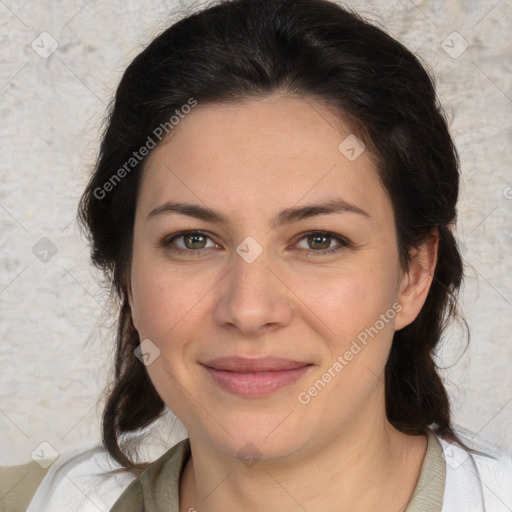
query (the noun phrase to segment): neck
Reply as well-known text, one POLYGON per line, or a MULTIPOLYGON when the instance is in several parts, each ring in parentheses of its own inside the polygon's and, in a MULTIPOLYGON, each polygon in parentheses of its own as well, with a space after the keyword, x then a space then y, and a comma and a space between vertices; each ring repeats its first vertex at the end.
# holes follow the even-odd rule
POLYGON ((220 454, 199 439, 190 436, 192 455, 182 475, 180 486, 180 512, 186 512, 194 508, 201 512, 211 512, 221 510, 267 511, 270 507, 281 512, 295 512, 301 508, 308 511, 337 512, 378 510, 382 512, 404 510, 411 498, 419 476, 426 449, 427 441, 424 436, 410 436, 397 431, 385 418, 372 416, 373 422, 363 422, 327 440, 320 435, 308 448, 301 449, 284 461, 260 459, 254 466, 246 467, 238 460, 220 454))

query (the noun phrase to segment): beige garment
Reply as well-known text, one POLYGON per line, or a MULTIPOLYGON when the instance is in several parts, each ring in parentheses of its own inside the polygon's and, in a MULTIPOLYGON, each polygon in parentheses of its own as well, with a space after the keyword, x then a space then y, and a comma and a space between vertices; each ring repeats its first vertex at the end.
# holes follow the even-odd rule
MULTIPOLYGON (((128 486, 109 512, 179 512, 179 485, 181 473, 190 455, 190 444, 188 438, 178 443, 153 463, 135 480, 128 486)), ((441 512, 444 492, 446 470, 441 445, 433 434, 429 432, 427 451, 413 496, 405 512, 441 512)))
POLYGON ((438 440, 435 435, 430 432, 428 434, 428 444, 427 451, 413 496, 405 512, 441 512, 442 508, 446 475, 446 467, 442 448, 438 440))
MULTIPOLYGON (((32 461, 23 465, 0 467, 0 512, 24 512, 28 506, 39 485, 47 472, 48 468, 44 469, 39 466, 36 462, 32 461)), ((45 463, 50 461, 41 461, 45 463)))

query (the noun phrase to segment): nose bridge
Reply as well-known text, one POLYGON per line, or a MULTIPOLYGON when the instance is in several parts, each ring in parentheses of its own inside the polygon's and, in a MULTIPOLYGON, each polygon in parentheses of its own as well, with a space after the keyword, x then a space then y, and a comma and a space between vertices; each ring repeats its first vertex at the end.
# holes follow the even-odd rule
POLYGON ((237 248, 232 260, 233 269, 230 280, 231 293, 243 296, 247 295, 254 296, 270 286, 269 280, 272 275, 269 268, 271 264, 268 250, 264 250, 262 246, 252 238, 243 241, 237 248))
POLYGON ((231 270, 226 277, 226 288, 216 310, 217 321, 223 324, 234 324, 241 330, 255 330, 268 324, 282 324, 288 322, 291 316, 291 311, 285 287, 275 274, 269 252, 252 237, 247 237, 236 247, 236 253, 233 253, 231 270))

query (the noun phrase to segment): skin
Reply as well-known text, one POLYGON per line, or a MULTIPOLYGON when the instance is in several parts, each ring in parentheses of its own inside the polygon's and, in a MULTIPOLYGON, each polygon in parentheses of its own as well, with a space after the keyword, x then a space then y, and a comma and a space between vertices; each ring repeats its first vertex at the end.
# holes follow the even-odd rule
POLYGON ((311 99, 275 94, 262 99, 226 104, 200 104, 174 129, 169 138, 153 150, 148 160, 137 203, 129 296, 134 324, 142 339, 151 339, 161 353, 147 368, 151 379, 165 403, 187 427, 193 452, 180 481, 180 512, 194 508, 201 512, 224 510, 279 511, 394 511, 405 510, 414 490, 426 451, 427 438, 402 434, 388 422, 385 413, 384 370, 394 332, 414 321, 426 299, 436 261, 437 243, 435 236, 415 253, 408 272, 400 268, 392 204, 380 182, 369 150, 350 162, 337 147, 352 132, 338 114, 311 99), (198 362, 229 355, 249 357, 276 356, 310 362, 313 366, 299 380, 267 397, 249 398, 228 393, 219 387, 198 362), (352 341, 398 301, 402 308, 307 405, 297 399, 350 347, 352 341), (355 213, 323 214, 278 227, 272 224, 273 217, 283 209, 340 197, 366 211, 369 217, 355 213), (231 222, 226 226, 173 213, 148 217, 149 212, 169 200, 194 203, 222 212, 231 222), (334 237, 318 247, 303 234, 316 229, 347 238, 351 243, 336 253, 309 257, 305 254, 340 245, 334 237), (179 256, 157 242, 162 238, 187 229, 206 231, 211 238, 197 241, 177 238, 172 246, 190 252, 179 256), (235 249, 248 237, 254 238, 264 251, 250 264, 235 249), (261 452, 261 459, 251 468, 241 462, 236 453, 249 442, 261 452), (204 248, 201 256, 192 254, 196 247, 204 248))

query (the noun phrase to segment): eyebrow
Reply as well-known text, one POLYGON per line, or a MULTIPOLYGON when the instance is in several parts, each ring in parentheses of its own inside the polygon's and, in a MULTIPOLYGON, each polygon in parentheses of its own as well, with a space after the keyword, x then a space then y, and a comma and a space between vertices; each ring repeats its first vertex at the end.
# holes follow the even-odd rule
MULTIPOLYGON (((335 199, 299 207, 287 208, 278 213, 273 220, 273 224, 277 227, 288 224, 319 215, 341 213, 352 213, 361 215, 369 218, 371 216, 367 212, 354 204, 346 201, 340 198, 335 199)), ((187 203, 169 201, 154 209, 149 213, 146 220, 162 215, 173 213, 181 214, 201 220, 225 225, 229 225, 229 221, 225 215, 200 205, 187 203)))

